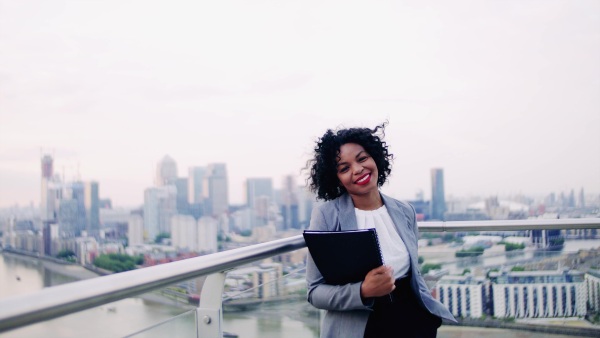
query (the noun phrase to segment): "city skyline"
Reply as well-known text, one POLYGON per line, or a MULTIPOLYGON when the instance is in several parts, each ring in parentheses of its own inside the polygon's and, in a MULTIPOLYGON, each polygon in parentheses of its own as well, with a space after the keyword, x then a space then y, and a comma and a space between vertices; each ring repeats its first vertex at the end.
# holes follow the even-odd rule
POLYGON ((53 155, 56 173, 99 183, 100 198, 110 198, 116 206, 134 207, 143 204, 144 190, 154 184, 156 165, 167 154, 177 162, 179 177, 186 177, 189 168, 214 163, 227 163, 230 204, 243 204, 245 179, 270 176, 278 189, 284 176, 295 175, 300 185, 306 177, 300 175, 319 136, 328 128, 360 126, 372 127, 387 120, 386 139, 395 158, 393 172, 382 192, 401 199, 412 199, 421 190, 430 199, 430 169, 444 168, 445 196, 544 195, 583 189, 587 195, 600 195, 600 94, 600 18, 591 14, 600 12, 598 1, 542 1, 472 2, 398 3, 282 2, 209 4, 178 1, 168 5, 159 2, 89 3, 67 0, 48 3, 42 1, 24 2, 0 1, 0 207, 32 204, 39 207, 41 178, 40 160, 45 153, 53 155))
MULTIPOLYGON (((464 195, 444 194, 442 197, 453 199, 476 198, 482 200, 489 197, 508 198, 508 199, 517 197, 537 198, 537 202, 541 202, 541 200, 550 198, 554 199, 554 203, 564 203, 569 199, 574 198, 574 203, 579 205, 582 196, 587 203, 597 203, 600 199, 595 193, 590 193, 585 190, 585 186, 578 189, 574 188, 561 191, 550 191, 545 193, 533 194, 521 191, 517 193, 484 195, 473 193, 464 195), (588 199, 592 196, 592 202, 588 199)), ((175 181, 181 179, 185 180, 187 189, 189 182, 189 176, 182 176, 172 177, 170 183, 157 183, 156 173, 154 173, 153 182, 142 189, 142 201, 137 204, 115 204, 111 196, 100 194, 98 198, 111 200, 111 205, 115 207, 138 208, 144 208, 144 195, 150 190, 159 188, 163 188, 165 184, 176 186, 175 181)), ((248 197, 247 192, 249 182, 264 180, 268 180, 272 182, 279 182, 279 184, 273 184, 273 189, 281 191, 287 188, 281 182, 289 179, 292 175, 286 175, 279 178, 263 176, 259 176, 255 177, 247 177, 243 178, 243 183, 241 200, 235 201, 230 201, 229 205, 245 205, 248 197)), ((416 200, 433 201, 432 191, 440 188, 444 190, 445 185, 443 181, 443 175, 441 181, 441 186, 434 188, 434 180, 440 180, 434 173, 443 172, 444 168, 430 168, 429 195, 425 189, 417 189, 413 196, 407 196, 405 200, 416 200)), ((75 177, 71 179, 64 178, 59 174, 55 172, 54 177, 58 179, 57 183, 66 185, 79 183, 86 184, 95 184, 97 191, 99 183, 97 179, 84 179, 80 177, 75 177)), ((228 165, 225 163, 208 163, 203 166, 193 166, 180 171, 196 170, 200 169, 205 170, 207 166, 222 165, 228 165)), ((53 159, 50 155, 45 155, 40 159, 42 170, 39 174, 44 175, 45 162, 48 158, 53 159)), ((15 206, 26 207, 30 204, 22 204, 15 203, 5 206, 0 205, 0 209, 15 206)), ((383 193, 390 194, 387 182, 381 189, 383 193)), ((297 187, 304 187, 308 190, 304 182, 298 182, 297 187)), ((159 165, 164 159, 157 162, 159 165)), ((34 207, 40 207, 34 203, 34 207)), ((231 191, 230 185, 227 190, 231 191)), ((178 166, 176 160, 174 165, 178 166)), ((189 196, 186 190, 185 195, 189 196)))

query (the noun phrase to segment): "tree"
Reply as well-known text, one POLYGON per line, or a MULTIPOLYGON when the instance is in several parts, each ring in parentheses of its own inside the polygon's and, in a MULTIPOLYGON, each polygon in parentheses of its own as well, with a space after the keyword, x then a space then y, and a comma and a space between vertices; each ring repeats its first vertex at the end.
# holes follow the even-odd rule
POLYGON ((486 277, 487 278, 489 279, 490 277, 490 273, 492 272, 496 272, 500 271, 496 268, 492 268, 494 269, 490 269, 488 272, 487 270, 486 277))
POLYGON ((485 249, 480 246, 476 246, 471 248, 463 250, 458 250, 460 251, 455 252, 455 257, 459 258, 462 257, 474 257, 482 255, 485 249))
POLYGON ((73 251, 69 250, 60 250, 56 256, 57 258, 65 260, 71 262, 76 262, 76 255, 73 251))
POLYGON ((504 241, 500 242, 497 244, 502 244, 505 246, 505 250, 507 251, 511 251, 520 250, 525 248, 525 246, 524 244, 514 243, 502 242, 504 241))
POLYGON ((163 239, 167 239, 171 238, 171 235, 168 233, 160 233, 156 236, 155 241, 155 243, 160 244, 162 243, 163 239))
POLYGON ((131 256, 124 254, 113 253, 109 254, 103 254, 99 256, 94 260, 93 264, 98 267, 104 269, 116 272, 126 271, 135 269, 136 263, 141 261, 143 264, 143 256, 131 256))
POLYGON ((442 265, 440 264, 427 263, 423 265, 421 269, 422 274, 426 274, 427 273, 431 270, 437 270, 441 269, 442 265))

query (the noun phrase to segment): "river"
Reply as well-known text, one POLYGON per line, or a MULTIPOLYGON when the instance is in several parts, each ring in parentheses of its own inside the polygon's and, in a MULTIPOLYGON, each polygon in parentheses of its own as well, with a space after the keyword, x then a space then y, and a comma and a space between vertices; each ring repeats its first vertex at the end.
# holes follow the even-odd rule
MULTIPOLYGON (((3 338, 51 337, 84 337, 89 338, 122 337, 182 314, 191 310, 174 304, 160 303, 140 298, 131 298, 108 304, 1 334, 3 338)), ((224 331, 236 334, 241 338, 286 337, 295 338, 318 337, 319 314, 303 301, 265 305, 252 311, 224 314, 224 331)), ((94 274, 78 266, 63 266, 28 257, 5 253, 0 253, 0 299, 33 292, 45 288, 87 278, 94 278, 94 274)), ((477 338, 481 337, 496 338, 509 336, 521 338, 564 338, 568 336, 554 335, 513 330, 442 326, 437 337, 444 338, 477 338)), ((180 336, 193 331, 193 313, 189 313, 178 318, 183 334, 174 334, 175 326, 171 325, 161 331, 171 332, 170 336, 180 336)), ((582 249, 600 246, 600 241, 566 241, 565 251, 572 252, 582 249)), ((137 337, 160 337, 163 333, 157 329, 145 335, 141 334, 137 337)))

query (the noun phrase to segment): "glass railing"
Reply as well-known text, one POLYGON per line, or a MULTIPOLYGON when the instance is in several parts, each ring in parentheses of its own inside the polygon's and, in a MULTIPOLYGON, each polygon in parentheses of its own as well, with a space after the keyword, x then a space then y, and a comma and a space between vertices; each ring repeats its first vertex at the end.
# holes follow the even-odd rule
MULTIPOLYGON (((302 235, 167 264, 45 289, 37 293, 0 301, 0 332, 7 337, 41 337, 50 330, 60 337, 98 337, 84 329, 90 322, 77 317, 89 311, 97 311, 91 315, 101 321, 103 326, 121 326, 121 331, 108 333, 101 336, 155 337, 168 335, 180 337, 294 337, 318 337, 322 312, 307 304, 303 265, 291 268, 286 264, 272 264, 280 254, 304 248, 302 235), (208 275, 213 276, 220 271, 227 271, 227 276, 212 286, 196 282, 197 288, 192 292, 181 284, 208 275), (157 311, 164 311, 149 324, 137 320, 130 314, 157 311), (198 295, 193 293, 209 294, 214 298, 210 306, 195 303, 198 295), (262 269, 261 276, 247 269, 262 269), (45 330, 35 330, 42 323, 45 330), (146 304, 159 304, 147 308, 146 304), (212 330, 217 322, 218 330, 212 330)), ((430 271, 423 274, 438 300, 440 295, 436 288, 445 276, 460 276, 467 273, 477 276, 486 276, 490 270, 511 270, 556 271, 566 268, 581 269, 597 264, 590 253, 577 257, 583 251, 567 242, 562 251, 545 251, 528 248, 505 253, 492 245, 477 257, 456 257, 459 246, 455 244, 438 244, 425 242, 418 252, 422 258, 422 269, 429 265, 430 271)), ((453 310, 460 319, 461 325, 442 325, 438 337, 466 337, 475 336, 503 337, 509 334, 522 337, 535 337, 550 336, 558 338, 576 334, 597 336, 598 328, 580 316, 562 316, 558 318, 528 318, 502 317, 487 313, 477 316, 475 311, 464 304, 459 313, 453 310), (518 335, 510 330, 518 330, 518 335)), ((549 228, 554 229, 600 229, 600 219, 573 220, 553 220, 542 223, 525 221, 489 222, 451 222, 419 223, 420 229, 439 233, 443 231, 480 231, 490 229, 497 231, 549 228)), ((600 239, 580 241, 597 250, 600 246, 600 239)), ((450 307, 447 298, 443 302, 450 307)), ((531 296, 526 302, 533 302, 531 296)))
MULTIPOLYGON (((259 285, 252 285, 252 274, 255 269, 264 269, 266 264, 274 264, 270 261, 247 267, 228 273, 222 297, 223 311, 223 337, 240 337, 251 338, 274 337, 319 337, 320 311, 311 306, 306 302, 305 267, 299 267, 286 272, 280 276, 259 285)), ((178 337, 195 337, 196 331, 198 316, 198 310, 194 309, 126 336, 132 338, 173 336, 178 337)), ((168 299, 168 288, 155 293, 154 297, 164 297, 168 299)), ((198 332, 199 337, 203 336, 203 332, 198 332)))
MULTIPOLYGON (((225 291, 223 298, 223 329, 229 334, 249 338, 274 337, 319 337, 320 311, 311 306, 306 300, 305 266, 287 272, 282 276, 261 284, 242 289, 237 284, 225 291)), ((232 276, 239 278, 239 273, 232 276)))
POLYGON ((184 313, 142 330, 126 336, 126 337, 137 338, 170 337, 195 337, 197 334, 197 313, 195 309, 184 313))

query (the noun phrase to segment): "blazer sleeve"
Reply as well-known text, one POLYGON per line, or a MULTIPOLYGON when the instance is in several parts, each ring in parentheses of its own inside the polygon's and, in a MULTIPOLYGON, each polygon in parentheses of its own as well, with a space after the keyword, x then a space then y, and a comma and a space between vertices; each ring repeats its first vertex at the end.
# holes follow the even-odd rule
MULTIPOLYGON (((323 277, 314 263, 310 254, 308 252, 306 268, 307 292, 307 299, 310 304, 319 309, 339 311, 347 310, 366 309, 370 309, 374 301, 370 300, 368 305, 363 304, 360 294, 360 290, 362 282, 346 284, 347 285, 334 285, 326 284, 323 277)), ((309 229, 314 230, 333 230, 336 224, 327 224, 327 220, 321 207, 315 207, 312 212, 309 229)))

